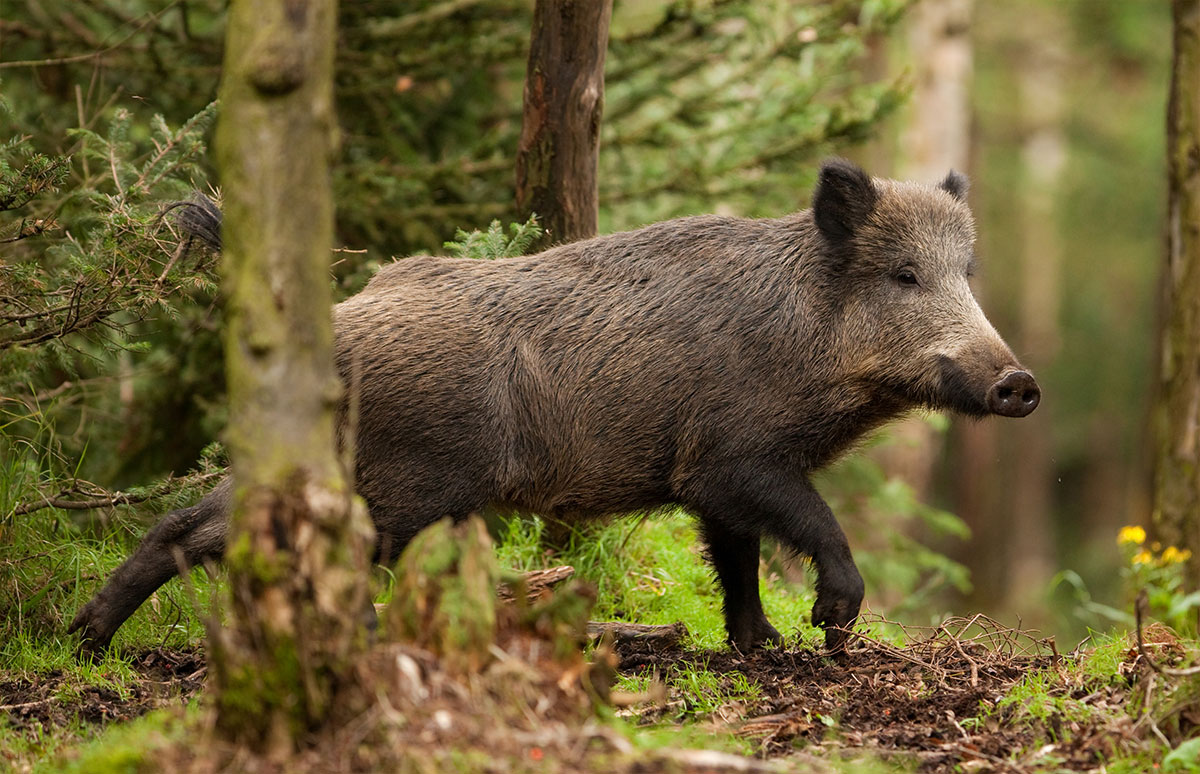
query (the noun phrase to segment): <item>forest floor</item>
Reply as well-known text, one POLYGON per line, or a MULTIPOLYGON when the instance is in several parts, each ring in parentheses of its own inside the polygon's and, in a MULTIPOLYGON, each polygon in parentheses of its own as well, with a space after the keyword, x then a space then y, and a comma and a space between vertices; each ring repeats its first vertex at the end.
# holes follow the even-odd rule
POLYGON ((79 685, 76 676, 60 670, 24 677, 7 677, 0 672, 0 710, 6 714, 11 728, 20 731, 65 729, 80 721, 96 727, 133 720, 153 710, 171 706, 182 706, 202 691, 207 673, 206 661, 202 648, 182 649, 158 648, 134 654, 126 654, 135 677, 124 682, 121 691, 109 686, 79 685))
MULTIPOLYGON (((1079 712, 1086 707, 1109 709, 1127 704, 1136 687, 1137 648, 1127 649, 1114 680, 1100 688, 1081 674, 1085 653, 1058 655, 1051 642, 1004 628, 981 615, 971 619, 953 619, 902 647, 862 637, 837 661, 814 651, 762 650, 744 656, 730 651, 622 652, 621 670, 659 669, 665 673, 701 667, 716 675, 742 674, 757 688, 754 697, 719 709, 711 719, 731 733, 753 741, 755 756, 769 759, 802 753, 846 758, 869 754, 921 772, 1026 771, 1042 768, 1085 771, 1097 769, 1117 751, 1113 741, 1133 733, 1133 722, 1123 713, 1116 718, 1105 712, 1079 712), (1078 703, 1070 712, 1043 706, 1033 713, 1042 717, 1029 716, 1020 688, 1030 674, 1046 675, 1038 701, 1078 703)), ((646 723, 669 715, 670 702, 663 706, 635 710, 639 722, 646 723)))
MULTIPOLYGON (((119 521, 93 536, 73 526, 68 515, 46 509, 10 523, 0 550, 0 703, 0 773, 267 772, 604 772, 832 772, 1066 772, 1200 774, 1200 674, 1173 674, 1200 662, 1200 643, 1155 622, 1142 630, 1099 633, 1068 653, 1037 633, 1009 628, 984 615, 948 619, 936 627, 904 627, 870 613, 861 616, 846 654, 835 660, 821 650, 822 633, 808 624, 814 599, 804 575, 786 579, 765 558, 761 591, 767 615, 785 630, 785 646, 740 655, 724 644, 721 599, 688 518, 666 515, 635 525, 616 523, 552 553, 544 549, 537 521, 513 520, 495 552, 499 566, 544 579, 554 591, 538 596, 530 582, 528 606, 498 605, 498 625, 482 670, 456 674, 422 643, 382 635, 347 682, 344 715, 297 760, 266 768, 215 740, 203 643, 206 625, 220 620, 220 575, 194 569, 187 582, 164 585, 121 629, 112 651, 94 660, 78 661, 64 625, 131 549, 139 529, 119 521), (585 620, 638 621, 663 636, 641 636, 624 626, 613 644, 583 644, 585 620), (577 617, 549 625, 545 621, 566 612, 577 617), (566 582, 571 571, 595 584, 566 582)), ((407 596, 395 587, 411 570, 375 571, 379 609, 407 596)))
MULTIPOLYGON (((408 687, 409 698, 422 697, 415 710, 393 695, 390 704, 407 717, 406 731, 423 728, 418 713, 434 731, 404 735, 409 755, 429 753, 430 770, 442 770, 447 730, 462 754, 473 745, 486 754, 479 769, 467 758, 456 758, 452 770, 512 770, 515 759, 533 770, 608 771, 858 771, 979 772, 1195 770, 1194 765, 1172 768, 1140 753, 1164 733, 1148 709, 1156 675, 1146 658, 1172 663, 1184 655, 1182 644, 1165 628, 1150 628, 1140 651, 1135 639, 1115 639, 1095 649, 1059 655, 1053 644, 978 616, 911 633, 910 642, 900 647, 862 635, 839 660, 802 647, 761 650, 745 655, 726 649, 694 649, 677 640, 619 639, 608 659, 619 675, 612 700, 623 708, 608 711, 608 725, 578 710, 580 702, 562 689, 564 669, 538 664, 541 682, 529 683, 540 696, 530 722, 519 721, 506 733, 495 711, 482 711, 478 695, 432 687, 450 683, 427 652, 395 646, 367 671, 367 682, 389 683, 386 665, 413 659, 425 688, 408 687)), ((11 735, 78 735, 124 723, 158 708, 180 708, 202 696, 207 670, 202 650, 158 648, 124 655, 137 677, 126 681, 123 691, 75 685, 72 675, 51 673, 14 679, 0 673, 0 710, 7 718, 11 735)), ((365 731, 349 741, 343 733, 297 770, 384 771, 397 761, 363 754, 365 731)), ((1168 732, 1187 737, 1200 725, 1200 703, 1193 699, 1174 708, 1168 732)), ((0 744, 0 764, 6 756, 14 770, 50 770, 77 757, 70 753, 48 769, 0 744)), ((151 766, 115 770, 195 769, 195 756, 174 751, 151 766)), ((502 639, 499 646, 511 653, 530 650, 502 639)))

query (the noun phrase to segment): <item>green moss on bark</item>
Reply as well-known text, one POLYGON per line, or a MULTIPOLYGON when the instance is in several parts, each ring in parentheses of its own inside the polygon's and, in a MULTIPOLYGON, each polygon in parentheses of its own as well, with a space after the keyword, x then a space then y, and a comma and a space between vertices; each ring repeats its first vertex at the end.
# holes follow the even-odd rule
POLYGON ((223 280, 228 312, 225 343, 230 405, 228 442, 236 488, 228 556, 230 575, 230 626, 209 636, 219 729, 227 739, 270 753, 285 753, 299 747, 329 717, 340 678, 363 643, 361 611, 368 605, 366 564, 373 533, 362 502, 351 497, 335 447, 334 412, 342 393, 332 358, 331 294, 328 277, 333 230, 328 161, 333 149, 332 71, 335 3, 330 0, 231 4, 216 144, 224 196, 223 280))
POLYGON ((1186 566, 1192 587, 1200 583, 1200 381, 1200 164, 1196 163, 1200 155, 1200 0, 1174 0, 1174 56, 1167 125, 1169 204, 1168 257, 1163 277, 1165 316, 1163 325, 1159 398, 1155 413, 1156 461, 1153 520, 1158 539, 1164 544, 1192 550, 1186 566))
POLYGON ((496 586, 500 577, 490 538, 481 519, 472 518, 456 526, 448 520, 436 523, 419 533, 404 551, 396 566, 397 585, 393 601, 385 614, 384 627, 387 636, 419 645, 440 656, 445 666, 455 672, 477 671, 490 660, 496 625, 496 586))

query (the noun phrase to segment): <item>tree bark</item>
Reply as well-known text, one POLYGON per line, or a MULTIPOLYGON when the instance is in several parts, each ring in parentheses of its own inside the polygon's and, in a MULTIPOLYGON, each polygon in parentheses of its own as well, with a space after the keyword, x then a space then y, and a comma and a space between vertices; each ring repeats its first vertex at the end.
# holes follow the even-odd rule
POLYGON ((523 121, 516 162, 516 192, 518 208, 524 217, 536 212, 546 230, 545 244, 564 243, 594 236, 598 228, 598 202, 597 171, 600 128, 604 97, 604 65, 613 0, 537 0, 524 91, 523 121))
POLYGON ((1191 586, 1200 583, 1200 0, 1173 0, 1174 50, 1167 124, 1168 187, 1168 249, 1163 285, 1164 324, 1161 346, 1160 390, 1155 415, 1156 456, 1153 524, 1157 539, 1164 544, 1192 550, 1186 567, 1191 586))
POLYGON ((209 659, 213 667, 218 729, 226 738, 272 755, 293 751, 328 715, 336 683, 361 641, 362 612, 367 608, 367 559, 373 531, 362 504, 354 498, 335 444, 335 411, 342 389, 333 366, 329 267, 334 225, 328 165, 335 141, 332 82, 335 0, 234 1, 230 10, 216 141, 217 161, 225 196, 223 283, 228 309, 225 340, 231 420, 226 434, 235 484, 235 503, 227 551, 230 581, 229 627, 211 631, 209 659))

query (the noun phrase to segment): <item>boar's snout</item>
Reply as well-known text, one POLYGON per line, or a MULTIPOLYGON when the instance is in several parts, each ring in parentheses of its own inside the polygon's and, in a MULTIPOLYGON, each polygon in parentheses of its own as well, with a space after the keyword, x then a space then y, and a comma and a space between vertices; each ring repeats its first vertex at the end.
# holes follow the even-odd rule
POLYGON ((1013 370, 1006 373, 989 388, 986 399, 989 410, 995 414, 1014 418, 1024 417, 1033 412, 1040 402, 1040 389, 1032 374, 1021 370, 1013 370))

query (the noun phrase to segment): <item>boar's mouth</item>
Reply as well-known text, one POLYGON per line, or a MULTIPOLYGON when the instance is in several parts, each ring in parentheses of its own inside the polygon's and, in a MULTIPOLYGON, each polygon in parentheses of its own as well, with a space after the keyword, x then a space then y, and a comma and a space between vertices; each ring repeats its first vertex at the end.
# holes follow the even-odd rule
POLYGON ((940 378, 940 383, 934 403, 936 408, 948 409, 967 416, 981 418, 993 413, 989 408, 987 396, 994 380, 993 376, 980 374, 974 377, 954 360, 947 356, 940 356, 938 360, 937 370, 940 378))

